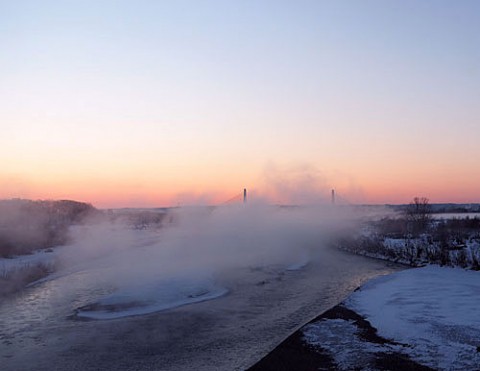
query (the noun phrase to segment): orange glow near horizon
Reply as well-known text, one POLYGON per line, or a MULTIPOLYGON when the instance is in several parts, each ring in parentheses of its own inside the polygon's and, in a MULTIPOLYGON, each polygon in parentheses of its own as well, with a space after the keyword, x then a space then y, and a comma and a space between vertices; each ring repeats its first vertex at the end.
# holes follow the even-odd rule
POLYGON ((472 147, 466 146, 467 153, 457 151, 445 157, 443 148, 431 145, 428 153, 402 151, 401 145, 379 144, 365 146, 354 142, 319 145, 308 138, 277 138, 267 157, 263 155, 264 143, 244 140, 249 149, 235 142, 216 144, 212 141, 177 142, 156 145, 148 134, 143 142, 139 139, 130 144, 128 134, 115 146, 108 142, 105 130, 91 133, 104 138, 99 143, 83 137, 84 143, 68 143, 66 131, 58 127, 55 138, 48 137, 49 142, 33 142, 27 137, 1 147, 0 154, 10 159, 0 170, 0 198, 71 199, 88 202, 102 208, 119 207, 154 207, 196 204, 219 204, 240 193, 244 187, 255 191, 261 198, 273 203, 289 203, 328 202, 330 189, 334 188, 344 199, 353 204, 409 203, 414 196, 425 196, 433 202, 475 203, 480 201, 480 173, 471 171, 476 165, 472 147), (292 161, 291 157, 302 158, 309 154, 309 161, 292 161), (295 146, 292 140, 299 141, 295 146))
POLYGON ((30 1, 28 5, 11 1, 0 15, 4 38, 0 72, 0 198, 71 199, 89 202, 98 207, 147 207, 221 203, 241 192, 244 187, 252 191, 251 196, 273 203, 328 203, 332 187, 343 199, 353 204, 409 203, 415 196, 425 196, 433 202, 480 203, 480 151, 478 47, 480 3, 467 1, 464 5, 384 4, 380 2, 308 2, 275 4, 275 12, 264 2, 181 3, 148 1, 134 5, 130 2, 60 2, 54 6, 30 1))
POLYGON ((480 180, 472 177, 469 182, 461 182, 449 177, 436 177, 441 181, 432 184, 427 178, 432 174, 426 174, 422 177, 411 177, 400 174, 396 177, 357 178, 355 182, 340 176, 331 176, 326 180, 319 181, 313 180, 314 184, 307 184, 297 179, 278 178, 278 184, 273 184, 263 176, 249 177, 244 174, 239 175, 220 173, 216 178, 211 174, 189 178, 175 177, 148 176, 122 177, 89 177, 82 178, 79 174, 74 177, 57 178, 53 176, 33 181, 21 180, 17 178, 4 181, 0 190, 0 198, 59 199, 70 199, 90 203, 99 208, 134 207, 167 207, 171 206, 220 204, 241 193, 244 187, 248 188, 250 197, 259 197, 266 202, 279 203, 305 203, 311 199, 315 202, 328 202, 331 188, 334 188, 340 197, 351 204, 395 204, 408 203, 416 196, 428 197, 432 203, 478 203, 478 184, 480 180), (307 198, 297 197, 303 193, 307 194, 307 198))

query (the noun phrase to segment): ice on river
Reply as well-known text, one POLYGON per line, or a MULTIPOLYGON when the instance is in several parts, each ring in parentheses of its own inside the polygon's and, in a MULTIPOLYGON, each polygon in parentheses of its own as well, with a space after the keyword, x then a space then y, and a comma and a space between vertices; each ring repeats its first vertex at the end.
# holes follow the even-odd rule
POLYGON ((203 279, 195 281, 187 278, 183 279, 178 278, 165 280, 136 287, 125 288, 104 297, 94 303, 83 306, 79 308, 75 311, 75 317, 101 320, 148 314, 159 311, 173 308, 202 301, 214 299, 226 294, 229 290, 218 285, 211 279, 203 279))

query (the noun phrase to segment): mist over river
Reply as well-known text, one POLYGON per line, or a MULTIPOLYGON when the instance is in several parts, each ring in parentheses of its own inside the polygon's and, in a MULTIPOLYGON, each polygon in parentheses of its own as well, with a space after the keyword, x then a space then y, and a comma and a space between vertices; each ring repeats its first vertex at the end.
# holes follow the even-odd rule
POLYGON ((85 284, 90 280, 81 280, 85 273, 79 272, 44 282, 2 302, 0 306, 0 353, 2 370, 231 370, 240 370, 252 365, 296 329, 320 313, 336 304, 369 278, 399 269, 379 261, 328 250, 322 252, 322 258, 313 257, 309 264, 300 270, 284 271, 274 267, 254 270, 244 270, 241 278, 232 281, 219 279, 230 290, 227 295, 214 299, 149 314, 102 321, 81 321, 68 318, 76 308, 96 299, 100 293, 95 285, 85 284))
POLYGON ((342 300, 357 287, 370 278, 401 269, 385 262, 347 254, 327 247, 328 241, 355 228, 357 215, 345 209, 305 208, 282 208, 257 205, 245 207, 186 209, 178 210, 167 219, 173 222, 158 229, 132 229, 128 225, 111 223, 80 226, 71 231, 74 242, 58 251, 58 269, 53 275, 0 302, 0 355, 2 370, 241 370, 252 365, 299 327, 342 300))

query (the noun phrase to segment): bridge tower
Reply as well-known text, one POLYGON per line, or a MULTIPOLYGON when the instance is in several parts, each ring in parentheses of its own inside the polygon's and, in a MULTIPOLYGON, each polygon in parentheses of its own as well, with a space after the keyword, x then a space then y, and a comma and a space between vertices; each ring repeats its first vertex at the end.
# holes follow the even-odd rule
POLYGON ((247 190, 248 189, 244 188, 243 193, 243 203, 246 203, 247 201, 247 190))
POLYGON ((331 201, 332 205, 335 205, 335 191, 333 188, 331 191, 331 201))

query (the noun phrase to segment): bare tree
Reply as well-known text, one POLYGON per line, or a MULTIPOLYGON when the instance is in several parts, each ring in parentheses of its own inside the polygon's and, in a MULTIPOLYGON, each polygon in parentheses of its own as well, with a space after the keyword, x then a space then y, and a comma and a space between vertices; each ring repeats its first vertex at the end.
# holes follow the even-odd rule
POLYGON ((408 225, 408 229, 414 234, 418 234, 425 231, 429 227, 431 220, 431 207, 429 203, 429 199, 425 197, 415 197, 411 203, 408 206, 406 210, 406 217, 408 225))

